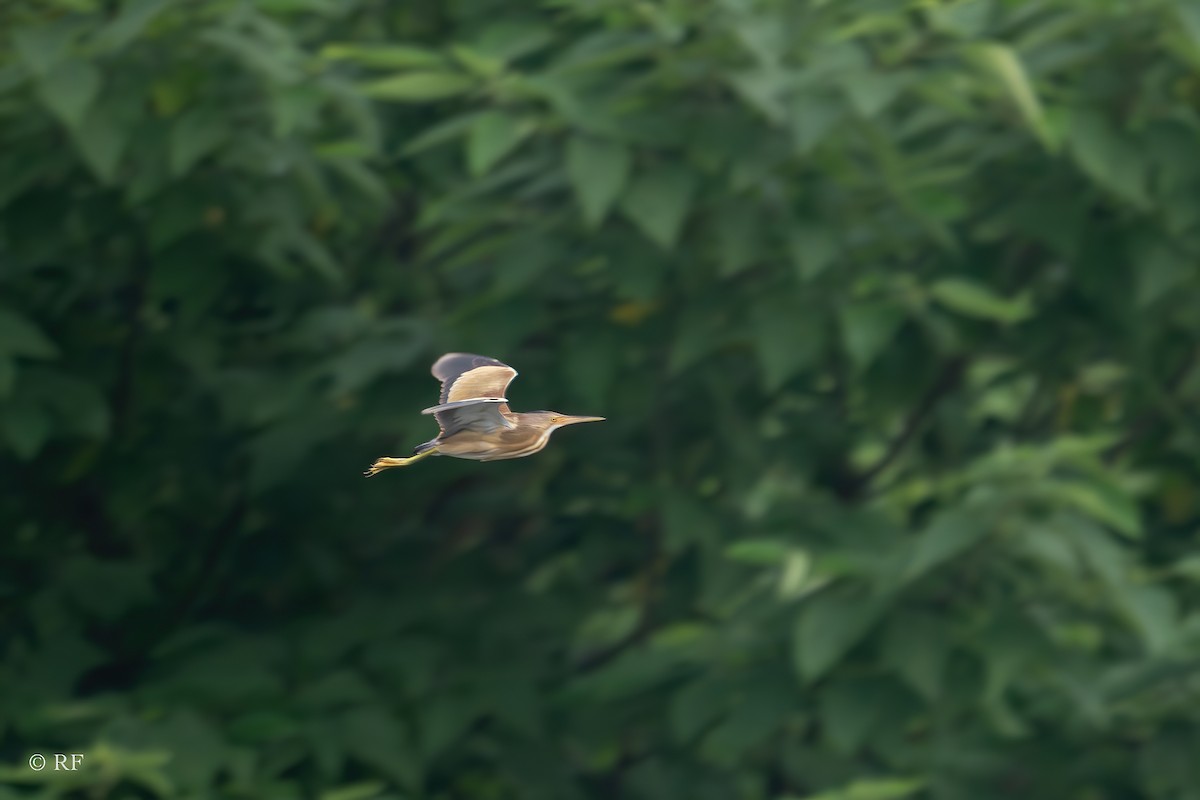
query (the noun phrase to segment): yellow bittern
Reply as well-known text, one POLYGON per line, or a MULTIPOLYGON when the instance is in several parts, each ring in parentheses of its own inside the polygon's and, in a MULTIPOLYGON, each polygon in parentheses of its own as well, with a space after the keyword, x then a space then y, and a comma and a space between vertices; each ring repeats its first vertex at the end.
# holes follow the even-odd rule
POLYGON ((604 417, 567 415, 550 411, 514 412, 509 409, 505 395, 508 386, 518 374, 513 368, 493 358, 468 353, 449 353, 442 356, 433 364, 431 372, 441 383, 440 404, 423 410, 422 414, 434 414, 440 429, 439 436, 416 447, 413 456, 405 458, 384 457, 377 459, 364 474, 370 477, 385 469, 409 465, 427 456, 440 455, 479 461, 489 461, 518 458, 534 454, 543 449, 556 429, 576 423, 603 421, 604 417))

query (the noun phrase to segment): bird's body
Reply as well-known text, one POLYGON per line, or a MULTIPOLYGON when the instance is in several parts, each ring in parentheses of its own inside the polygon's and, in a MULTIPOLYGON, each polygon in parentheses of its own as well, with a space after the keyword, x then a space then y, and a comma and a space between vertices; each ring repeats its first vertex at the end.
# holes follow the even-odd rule
POLYGON ((508 386, 518 373, 510 367, 495 359, 474 354, 448 353, 434 363, 431 372, 442 383, 439 405, 423 410, 422 414, 434 414, 441 430, 437 437, 416 447, 413 456, 406 458, 383 457, 377 460, 365 474, 369 476, 391 467, 405 466, 430 455, 442 455, 478 461, 489 461, 519 458, 537 453, 546 446, 553 432, 561 427, 582 422, 603 421, 602 417, 571 416, 549 411, 514 412, 509 409, 505 395, 508 386))
POLYGON ((453 435, 440 441, 437 445, 440 454, 460 458, 481 461, 489 461, 518 458, 534 454, 546 446, 553 431, 561 426, 548 419, 559 416, 551 412, 530 412, 522 413, 509 411, 505 416, 513 423, 513 427, 478 433, 472 436, 453 435))

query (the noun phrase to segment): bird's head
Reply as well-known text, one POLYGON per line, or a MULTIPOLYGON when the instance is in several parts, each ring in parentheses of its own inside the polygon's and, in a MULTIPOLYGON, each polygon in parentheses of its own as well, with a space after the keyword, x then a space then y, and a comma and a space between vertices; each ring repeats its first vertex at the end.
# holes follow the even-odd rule
POLYGON ((574 416, 551 411, 535 412, 537 418, 535 422, 542 429, 552 431, 565 426, 579 423, 605 421, 605 417, 589 416, 574 416))

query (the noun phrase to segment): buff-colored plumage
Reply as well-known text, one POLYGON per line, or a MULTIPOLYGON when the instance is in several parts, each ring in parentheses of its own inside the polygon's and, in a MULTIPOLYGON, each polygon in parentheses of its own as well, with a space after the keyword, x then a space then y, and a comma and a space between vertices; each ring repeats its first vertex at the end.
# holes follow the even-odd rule
POLYGON ((383 457, 377 460, 365 474, 371 476, 385 469, 408 465, 429 455, 442 455, 478 461, 491 461, 524 457, 536 453, 545 447, 552 433, 560 427, 583 422, 603 421, 604 417, 572 416, 549 411, 515 412, 510 410, 506 396, 508 386, 518 374, 513 368, 493 358, 467 353, 447 353, 434 363, 430 372, 441 382, 440 403, 421 412, 435 416, 441 430, 437 437, 416 447, 413 456, 406 458, 383 457))

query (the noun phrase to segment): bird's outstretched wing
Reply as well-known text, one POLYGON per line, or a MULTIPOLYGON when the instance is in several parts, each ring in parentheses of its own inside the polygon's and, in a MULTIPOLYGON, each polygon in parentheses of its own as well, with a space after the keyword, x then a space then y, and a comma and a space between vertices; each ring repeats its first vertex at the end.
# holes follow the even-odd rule
POLYGON ((441 381, 440 404, 421 412, 435 415, 442 430, 441 436, 446 437, 465 429, 487 432, 514 427, 507 415, 509 410, 505 396, 508 386, 518 373, 511 367, 493 358, 468 353, 447 353, 437 360, 431 368, 432 375, 441 381))
POLYGON ((506 398, 474 398, 443 404, 425 409, 420 413, 436 415, 441 430, 440 437, 447 437, 466 429, 486 433, 514 427, 513 423, 502 413, 501 409, 507 409, 506 398))
POLYGON ((445 403, 481 397, 504 397, 508 385, 519 374, 513 368, 493 358, 469 353, 446 353, 432 365, 431 372, 441 383, 440 403, 445 403))

